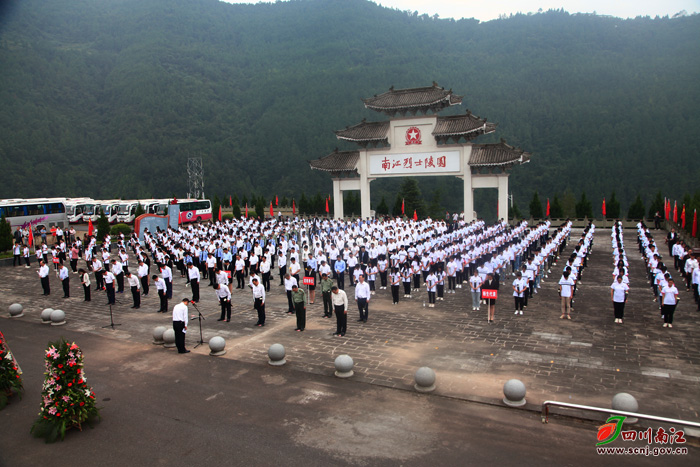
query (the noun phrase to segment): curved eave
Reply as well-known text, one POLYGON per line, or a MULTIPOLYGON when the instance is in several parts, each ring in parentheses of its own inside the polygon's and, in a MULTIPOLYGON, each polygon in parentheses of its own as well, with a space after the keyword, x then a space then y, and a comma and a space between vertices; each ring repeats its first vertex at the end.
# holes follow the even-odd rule
POLYGON ((336 151, 319 159, 307 161, 311 169, 323 171, 338 174, 357 173, 357 165, 359 161, 359 151, 336 151))

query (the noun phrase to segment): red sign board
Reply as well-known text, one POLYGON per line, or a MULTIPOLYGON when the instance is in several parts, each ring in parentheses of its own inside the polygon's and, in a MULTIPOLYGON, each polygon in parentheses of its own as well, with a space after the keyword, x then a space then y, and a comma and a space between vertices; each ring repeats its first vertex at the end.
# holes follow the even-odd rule
POLYGON ((482 289, 482 299, 497 299, 497 297, 498 291, 494 289, 482 289))
POLYGON ((315 284, 315 277, 305 277, 307 276, 303 277, 303 285, 307 285, 314 286, 315 284))

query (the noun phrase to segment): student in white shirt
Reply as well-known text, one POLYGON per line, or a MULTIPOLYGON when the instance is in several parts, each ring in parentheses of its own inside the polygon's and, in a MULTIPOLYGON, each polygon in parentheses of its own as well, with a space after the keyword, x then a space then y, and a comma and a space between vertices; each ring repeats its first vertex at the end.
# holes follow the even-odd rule
POLYGON ((512 282, 514 300, 515 304, 515 314, 523 315, 524 298, 524 294, 528 287, 528 283, 526 279, 523 278, 522 274, 519 270, 516 274, 516 279, 512 282))
POLYGON ((667 327, 672 328, 674 312, 678 302, 680 300, 678 296, 679 292, 674 283, 674 280, 667 274, 666 280, 667 284, 661 291, 662 299, 662 312, 664 319, 664 323, 663 327, 667 327))
POLYGON ((567 269, 564 272, 562 277, 559 282, 559 292, 561 299, 561 314, 560 318, 563 319, 565 318, 570 319, 571 305, 571 301, 573 293, 574 281, 570 278, 571 271, 567 269))
POLYGON ((624 309, 628 296, 629 286, 623 282, 623 276, 621 273, 611 285, 611 300, 613 303, 615 319, 615 323, 622 324, 624 315, 624 309))
POLYGON ((483 281, 477 269, 475 267, 473 275, 469 278, 469 282, 471 291, 472 301, 472 310, 477 312, 480 308, 481 294, 481 290, 480 288, 483 281))

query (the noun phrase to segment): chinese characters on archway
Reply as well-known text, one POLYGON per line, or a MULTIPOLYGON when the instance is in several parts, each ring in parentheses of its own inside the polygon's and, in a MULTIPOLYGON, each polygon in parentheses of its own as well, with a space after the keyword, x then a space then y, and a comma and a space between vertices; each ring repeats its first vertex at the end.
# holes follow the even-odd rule
POLYGON ((435 156, 419 157, 410 156, 406 157, 384 157, 381 164, 382 171, 389 171, 397 168, 421 170, 431 168, 446 168, 446 156, 442 156, 434 157, 435 156))

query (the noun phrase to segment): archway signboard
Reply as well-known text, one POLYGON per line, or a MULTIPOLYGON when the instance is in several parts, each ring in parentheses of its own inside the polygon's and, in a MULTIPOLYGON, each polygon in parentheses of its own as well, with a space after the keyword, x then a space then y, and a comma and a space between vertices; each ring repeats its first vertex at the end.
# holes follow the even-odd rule
POLYGON ((481 135, 494 132, 496 125, 473 115, 468 109, 465 114, 444 117, 436 114, 445 107, 461 104, 463 98, 434 84, 430 87, 396 90, 392 88, 387 92, 364 101, 366 107, 393 117, 388 121, 361 123, 336 132, 337 138, 357 143, 362 148, 354 151, 335 151, 326 156, 309 162, 312 169, 330 172, 333 178, 334 213, 337 218, 343 218, 343 191, 357 190, 361 192, 361 215, 365 218, 370 216, 370 183, 377 178, 415 176, 455 176, 464 180, 464 212, 466 221, 473 220, 473 190, 480 188, 498 188, 499 209, 498 217, 508 219, 508 174, 513 166, 529 162, 531 154, 502 142, 487 144, 472 144, 472 140, 481 135))

